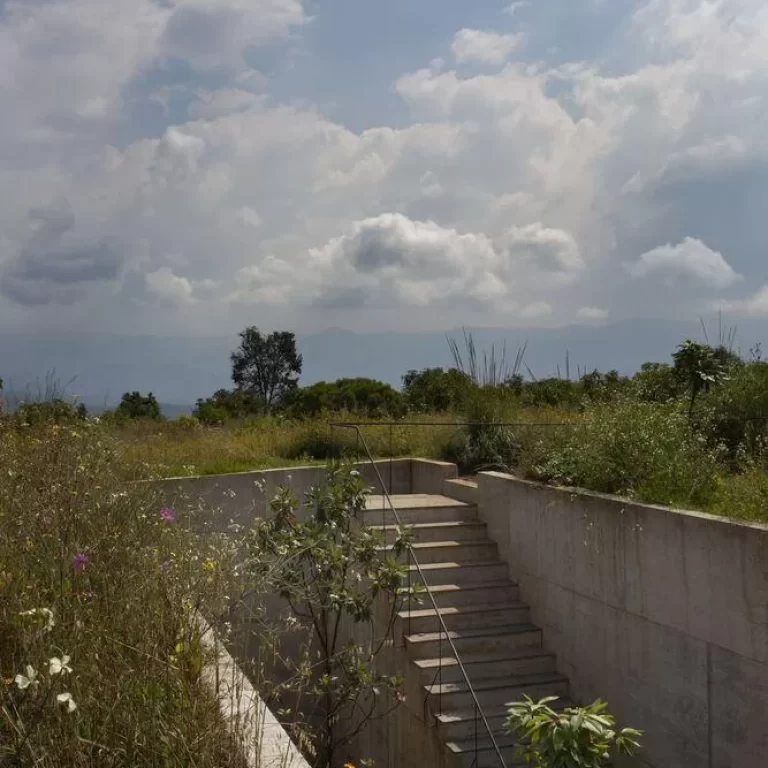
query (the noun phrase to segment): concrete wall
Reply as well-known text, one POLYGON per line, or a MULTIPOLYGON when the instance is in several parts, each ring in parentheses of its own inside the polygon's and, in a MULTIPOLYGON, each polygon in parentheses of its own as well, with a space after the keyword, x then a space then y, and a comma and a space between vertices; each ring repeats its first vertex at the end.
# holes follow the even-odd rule
MULTIPOLYGON (((278 487, 290 488, 300 499, 312 487, 322 483, 326 472, 325 465, 318 465, 218 475, 174 478, 153 481, 153 485, 162 495, 163 503, 176 509, 196 527, 211 532, 225 532, 233 529, 233 525, 249 527, 256 518, 262 517, 268 512, 268 503, 278 487)), ((362 462, 357 466, 363 477, 370 485, 374 494, 381 492, 382 486, 389 494, 440 493, 444 481, 456 476, 456 468, 453 464, 417 459, 404 458, 376 461, 376 469, 368 462, 362 462)))
MULTIPOLYGON (((475 495, 482 516, 532 611, 533 619, 543 630, 546 645, 558 655, 560 670, 570 677, 575 697, 583 704, 601 696, 621 723, 645 730, 643 759, 656 768, 765 768, 768 764, 768 526, 745 524, 697 513, 678 511, 575 490, 556 489, 492 472, 479 474, 475 495)), ((463 486, 464 499, 473 493, 463 486)), ((452 482, 444 485, 450 495, 452 482)))

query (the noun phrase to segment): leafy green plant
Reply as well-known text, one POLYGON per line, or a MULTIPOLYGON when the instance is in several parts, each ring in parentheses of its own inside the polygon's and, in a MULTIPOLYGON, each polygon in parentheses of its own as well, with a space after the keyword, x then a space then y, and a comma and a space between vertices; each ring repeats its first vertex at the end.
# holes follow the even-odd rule
POLYGON ((560 484, 578 486, 602 492, 619 494, 645 501, 668 504, 705 505, 714 488, 718 470, 718 457, 708 446, 704 437, 694 431, 681 404, 660 405, 628 401, 598 406, 591 410, 587 419, 566 426, 531 430, 525 433, 526 440, 520 451, 522 471, 530 477, 560 484))
POLYGON ((311 743, 316 765, 324 767, 336 764, 336 756, 372 718, 387 713, 399 701, 402 679, 378 671, 376 660, 389 638, 398 611, 411 593, 404 585, 406 569, 401 557, 407 546, 407 535, 400 530, 385 550, 381 534, 358 523, 369 491, 356 470, 339 464, 330 466, 324 484, 308 493, 303 504, 287 489, 279 490, 271 503, 272 517, 258 522, 249 537, 248 573, 266 594, 277 594, 289 604, 291 624, 309 631, 298 663, 284 662, 290 673, 287 682, 275 689, 274 696, 287 702, 299 697, 316 705, 319 725, 311 726, 309 717, 299 722, 303 733, 295 734, 301 743, 311 743))
POLYGON ((615 718, 606 712, 607 705, 599 700, 586 707, 570 707, 558 712, 549 707, 558 697, 547 697, 537 702, 526 696, 524 701, 512 705, 508 710, 507 728, 520 738, 519 753, 532 768, 598 768, 609 765, 612 757, 617 754, 632 755, 640 748, 639 739, 641 732, 630 728, 615 730, 615 718))

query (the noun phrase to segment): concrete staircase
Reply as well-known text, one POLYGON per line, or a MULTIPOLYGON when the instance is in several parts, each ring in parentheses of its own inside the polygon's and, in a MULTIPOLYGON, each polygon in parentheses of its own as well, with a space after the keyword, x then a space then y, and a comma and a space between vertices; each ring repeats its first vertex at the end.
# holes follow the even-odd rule
MULTIPOLYGON (((476 506, 443 496, 414 494, 391 496, 403 525, 412 529, 413 551, 470 680, 507 766, 523 765, 514 756, 515 740, 504 732, 506 705, 528 695, 535 699, 553 695, 567 701, 569 690, 568 680, 557 672, 555 657, 542 647, 542 631, 531 623, 528 605, 521 601, 517 585, 509 580, 507 564, 498 559, 496 544, 488 537, 485 524, 479 519, 476 506)), ((477 768, 500 768, 500 762, 476 709, 471 695, 426 592, 417 604, 410 605, 398 615, 397 631, 405 646, 408 659, 407 688, 421 690, 419 706, 425 701, 429 719, 437 728, 447 765, 477 768)), ((396 520, 385 498, 377 494, 369 498, 363 522, 383 532, 389 545, 396 534, 396 520)), ((411 582, 423 581, 415 565, 410 565, 411 582)))

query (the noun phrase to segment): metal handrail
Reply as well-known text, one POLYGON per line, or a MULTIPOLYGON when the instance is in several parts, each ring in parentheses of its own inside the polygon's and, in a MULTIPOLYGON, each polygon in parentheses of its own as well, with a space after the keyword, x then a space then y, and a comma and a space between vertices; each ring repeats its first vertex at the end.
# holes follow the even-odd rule
MULTIPOLYGON (((439 609, 416 556, 409 541, 407 548, 431 602, 443 633, 457 662, 459 670, 470 693, 477 712, 480 716, 493 748, 500 762, 502 768, 508 768, 485 715, 481 707, 477 696, 439 609)), ((389 494, 375 460, 358 425, 354 424, 336 424, 336 426, 354 429, 367 457, 371 464, 382 490, 382 496, 385 497, 396 521, 398 527, 402 528, 403 524, 389 494)), ((411 609, 409 604, 409 614, 411 609)))

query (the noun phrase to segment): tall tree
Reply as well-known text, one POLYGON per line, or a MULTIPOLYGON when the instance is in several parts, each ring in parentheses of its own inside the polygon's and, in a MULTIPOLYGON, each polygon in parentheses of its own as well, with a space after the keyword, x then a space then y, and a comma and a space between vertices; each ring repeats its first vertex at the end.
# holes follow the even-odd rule
POLYGON ((275 331, 268 335, 262 334, 257 327, 251 326, 240 332, 241 344, 231 355, 232 365, 232 378, 238 388, 258 399, 266 413, 282 401, 287 393, 296 388, 302 368, 302 357, 298 352, 294 333, 275 331))

